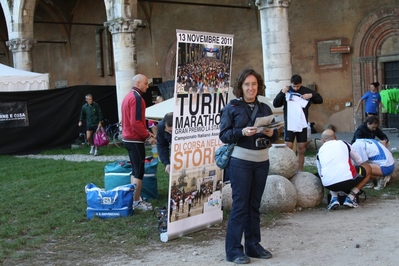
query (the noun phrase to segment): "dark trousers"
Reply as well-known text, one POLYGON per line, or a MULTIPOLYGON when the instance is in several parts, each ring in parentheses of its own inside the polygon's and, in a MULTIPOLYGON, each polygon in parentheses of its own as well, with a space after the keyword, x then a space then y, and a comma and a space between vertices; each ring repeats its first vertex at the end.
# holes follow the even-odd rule
POLYGON ((240 256, 244 256, 244 248, 241 244, 243 233, 245 238, 245 251, 254 254, 263 249, 259 244, 261 240, 260 227, 260 214, 259 210, 264 190, 269 169, 269 161, 259 162, 252 162, 232 157, 228 167, 229 178, 231 183, 233 203, 228 222, 225 242, 226 256, 227 260, 233 260, 240 256))

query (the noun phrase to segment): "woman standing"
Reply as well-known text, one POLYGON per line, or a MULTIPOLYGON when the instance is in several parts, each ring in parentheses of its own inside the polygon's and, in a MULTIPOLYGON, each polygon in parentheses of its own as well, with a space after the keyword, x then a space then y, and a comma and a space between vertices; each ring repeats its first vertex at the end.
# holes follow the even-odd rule
POLYGON ((277 130, 264 129, 258 133, 257 128, 253 126, 256 118, 272 115, 271 107, 258 101, 257 96, 265 94, 265 87, 263 79, 258 73, 251 69, 244 69, 240 73, 232 93, 238 98, 234 99, 223 108, 221 113, 220 140, 224 143, 236 143, 227 171, 231 183, 233 203, 228 222, 225 244, 226 254, 226 260, 238 264, 245 264, 250 262, 250 257, 266 259, 271 258, 272 254, 260 245, 261 238, 260 229, 260 214, 259 209, 269 169, 268 149, 271 143, 277 141, 278 135, 277 130), (244 247, 240 244, 244 233, 244 247))

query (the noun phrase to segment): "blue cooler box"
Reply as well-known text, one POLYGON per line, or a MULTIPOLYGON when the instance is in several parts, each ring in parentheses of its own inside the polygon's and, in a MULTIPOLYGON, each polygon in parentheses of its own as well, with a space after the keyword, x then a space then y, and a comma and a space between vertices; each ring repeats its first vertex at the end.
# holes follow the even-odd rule
POLYGON ((134 214, 134 210, 130 207, 121 208, 115 209, 96 209, 88 207, 86 211, 87 215, 87 219, 91 219, 95 216, 96 216, 102 219, 116 218, 121 217, 125 217, 130 216, 134 214))
POLYGON ((133 215, 134 212, 132 208, 133 202, 133 198, 136 185, 130 184, 125 185, 114 188, 110 190, 106 190, 98 187, 92 183, 88 183, 85 187, 87 206, 86 213, 89 220, 96 216, 103 219, 122 217, 133 215))
MULTIPOLYGON (((131 183, 131 175, 132 167, 129 161, 120 160, 112 163, 107 164, 104 168, 104 184, 105 190, 110 190, 116 187, 126 185, 131 183)), ((145 172, 142 183, 141 197, 146 200, 157 199, 159 198, 156 173, 159 160, 156 158, 150 157, 145 159, 145 172)))
POLYGON ((155 174, 144 174, 144 176, 142 184, 142 189, 140 194, 143 199, 148 201, 149 200, 154 199, 158 199, 159 198, 157 182, 157 178, 155 174))
POLYGON ((116 187, 128 184, 132 183, 131 182, 131 175, 132 167, 130 162, 122 160, 107 164, 104 168, 104 186, 105 190, 110 190, 116 187))

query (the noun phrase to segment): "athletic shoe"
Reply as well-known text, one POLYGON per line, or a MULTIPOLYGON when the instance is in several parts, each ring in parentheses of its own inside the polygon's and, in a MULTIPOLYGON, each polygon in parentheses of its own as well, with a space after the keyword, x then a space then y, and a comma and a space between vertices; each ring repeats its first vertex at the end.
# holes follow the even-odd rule
POLYGON ((386 175, 388 176, 379 177, 377 181, 377 186, 374 187, 375 190, 381 190, 385 188, 387 183, 390 181, 391 177, 390 175, 386 175))
POLYGON ((150 207, 144 204, 143 201, 138 202, 137 204, 133 204, 133 209, 136 210, 148 211, 152 210, 152 206, 150 206, 150 207))
POLYGON ((363 187, 364 188, 370 189, 374 187, 374 185, 373 181, 370 181, 366 183, 363 187))
POLYGON ((94 146, 91 146, 90 153, 91 154, 95 153, 94 152, 94 146))
POLYGON ((94 152, 94 156, 98 156, 98 151, 96 149, 94 152))
POLYGON ((357 201, 356 203, 356 199, 351 200, 349 196, 347 196, 344 203, 342 204, 345 206, 351 208, 357 208, 358 206, 357 201))
POLYGON ((335 210, 339 208, 340 204, 337 197, 332 197, 330 203, 327 207, 328 210, 335 210))
POLYGON ((147 202, 143 200, 139 201, 142 203, 140 204, 143 204, 149 208, 151 211, 152 209, 152 204, 147 202))

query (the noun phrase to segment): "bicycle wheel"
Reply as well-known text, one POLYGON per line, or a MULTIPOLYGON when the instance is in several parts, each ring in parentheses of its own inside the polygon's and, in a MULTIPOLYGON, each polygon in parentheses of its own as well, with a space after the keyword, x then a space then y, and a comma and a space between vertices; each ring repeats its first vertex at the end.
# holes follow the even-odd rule
POLYGON ((121 132, 117 131, 118 132, 115 132, 112 139, 113 139, 113 142, 116 147, 120 148, 124 147, 122 140, 122 136, 121 132))

